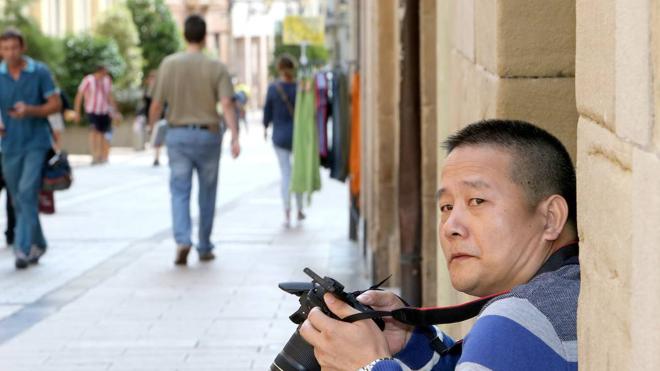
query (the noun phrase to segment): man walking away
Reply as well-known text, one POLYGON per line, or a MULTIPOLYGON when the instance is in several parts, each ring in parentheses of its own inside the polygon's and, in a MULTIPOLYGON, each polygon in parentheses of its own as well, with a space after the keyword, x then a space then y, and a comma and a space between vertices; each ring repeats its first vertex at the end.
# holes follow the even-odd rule
POLYGON ((24 55, 26 46, 23 36, 17 31, 10 29, 0 35, 0 51, 3 61, 0 65, 0 110, 5 127, 5 134, 2 140, 2 170, 9 192, 13 197, 17 223, 15 241, 16 269, 26 269, 29 263, 37 263, 46 250, 47 244, 40 224, 38 212, 38 193, 41 186, 43 166, 47 152, 51 147, 51 136, 47 116, 60 110, 61 104, 59 95, 51 74, 46 66, 24 55))
POLYGON ((217 102, 221 103, 226 121, 231 133, 231 152, 234 159, 240 154, 236 117, 232 101, 233 89, 227 68, 221 62, 209 58, 203 54, 206 32, 206 23, 199 15, 191 15, 185 20, 184 33, 187 44, 186 51, 174 54, 165 58, 159 68, 149 114, 149 124, 151 128, 160 118, 164 104, 168 105, 166 118, 169 125, 166 141, 169 160, 171 202, 174 236, 177 246, 175 265, 187 265, 187 257, 192 245, 191 234, 190 199, 193 171, 197 172, 199 187, 198 202, 200 210, 200 222, 197 248, 200 261, 214 260, 213 245, 210 240, 215 210, 216 194, 223 130, 220 125, 221 118, 216 108, 217 102))
POLYGON ((122 119, 117 106, 112 94, 112 82, 106 66, 98 66, 94 73, 85 76, 79 86, 78 91, 74 100, 75 116, 74 121, 79 122, 82 103, 84 99, 84 106, 87 117, 90 123, 90 132, 89 136, 90 150, 93 158, 92 163, 93 165, 107 162, 109 153, 109 142, 105 137, 112 129, 112 119, 122 119))

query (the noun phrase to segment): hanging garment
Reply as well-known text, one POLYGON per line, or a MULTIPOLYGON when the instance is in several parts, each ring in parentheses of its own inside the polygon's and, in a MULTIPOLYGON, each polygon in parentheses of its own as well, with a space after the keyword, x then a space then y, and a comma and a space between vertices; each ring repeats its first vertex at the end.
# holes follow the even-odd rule
POLYGON ((347 79, 345 73, 340 69, 333 70, 333 99, 332 106, 333 110, 332 155, 332 163, 330 176, 334 179, 344 182, 348 174, 348 158, 350 147, 350 123, 349 108, 348 85, 347 79))
POLYGON ((327 158, 329 154, 328 141, 328 133, 327 126, 329 101, 328 100, 328 82, 324 72, 318 72, 315 77, 316 116, 316 119, 319 142, 319 153, 322 163, 327 162, 327 158))
POLYGON ((351 124, 350 147, 349 163, 350 183, 350 194, 357 199, 359 199, 361 179, 361 158, 360 149, 361 145, 360 108, 360 76, 359 72, 355 72, 352 77, 351 94, 351 124))
POLYGON ((307 193, 308 197, 308 201, 311 200, 311 193, 320 190, 321 186, 319 162, 320 162, 318 136, 315 118, 315 97, 313 89, 314 83, 312 78, 304 77, 300 79, 296 101, 294 119, 293 148, 293 165, 290 188, 292 193, 307 193))

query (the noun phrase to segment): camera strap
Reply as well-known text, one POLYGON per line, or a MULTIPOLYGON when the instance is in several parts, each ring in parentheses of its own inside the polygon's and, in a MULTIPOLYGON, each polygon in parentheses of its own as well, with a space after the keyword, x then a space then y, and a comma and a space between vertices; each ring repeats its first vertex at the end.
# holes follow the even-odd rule
MULTIPOLYGON (((344 318, 343 320, 347 322, 353 322, 361 320, 387 317, 391 317, 402 323, 419 327, 425 327, 433 325, 454 323, 461 322, 474 317, 478 315, 488 302, 497 297, 509 293, 509 291, 502 292, 480 298, 476 300, 453 306, 420 308, 410 307, 406 307, 390 311, 370 311, 358 313, 344 318)), ((561 248, 552 255, 537 272, 534 277, 547 272, 555 271, 567 265, 574 265, 579 264, 579 250, 577 241, 561 248)), ((434 339, 431 339, 431 344, 439 353, 444 354, 449 350, 442 344, 441 340, 433 335, 434 339)))

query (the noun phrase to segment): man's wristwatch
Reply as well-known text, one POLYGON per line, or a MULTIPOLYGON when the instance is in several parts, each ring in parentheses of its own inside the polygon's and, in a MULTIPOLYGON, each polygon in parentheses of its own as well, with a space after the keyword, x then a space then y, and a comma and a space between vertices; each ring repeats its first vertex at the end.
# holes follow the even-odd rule
POLYGON ((393 358, 391 357, 384 357, 386 358, 381 358, 377 359, 366 365, 357 370, 358 371, 372 371, 374 367, 378 362, 388 360, 393 360, 393 358))

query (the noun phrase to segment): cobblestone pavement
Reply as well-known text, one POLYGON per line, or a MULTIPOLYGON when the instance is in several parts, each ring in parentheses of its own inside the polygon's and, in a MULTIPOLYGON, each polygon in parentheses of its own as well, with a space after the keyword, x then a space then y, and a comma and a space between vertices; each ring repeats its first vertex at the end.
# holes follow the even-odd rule
POLYGON ((213 237, 218 258, 214 262, 200 263, 192 253, 187 268, 172 265, 174 246, 171 238, 167 166, 152 169, 150 153, 116 150, 109 165, 96 167, 77 166, 75 184, 71 190, 57 194, 57 214, 41 218, 50 247, 39 265, 24 271, 15 271, 9 249, 0 248, 0 371, 45 370, 161 370, 266 370, 296 327, 287 318, 297 307, 297 299, 278 290, 277 283, 283 281, 308 281, 302 270, 305 266, 343 281, 350 290, 366 287, 360 248, 347 240, 347 185, 324 178, 323 191, 315 195, 304 222, 284 228, 278 190, 278 169, 271 145, 263 141, 261 129, 252 124, 249 135, 243 135, 243 156, 235 161, 224 155, 222 160, 218 210, 213 237))

